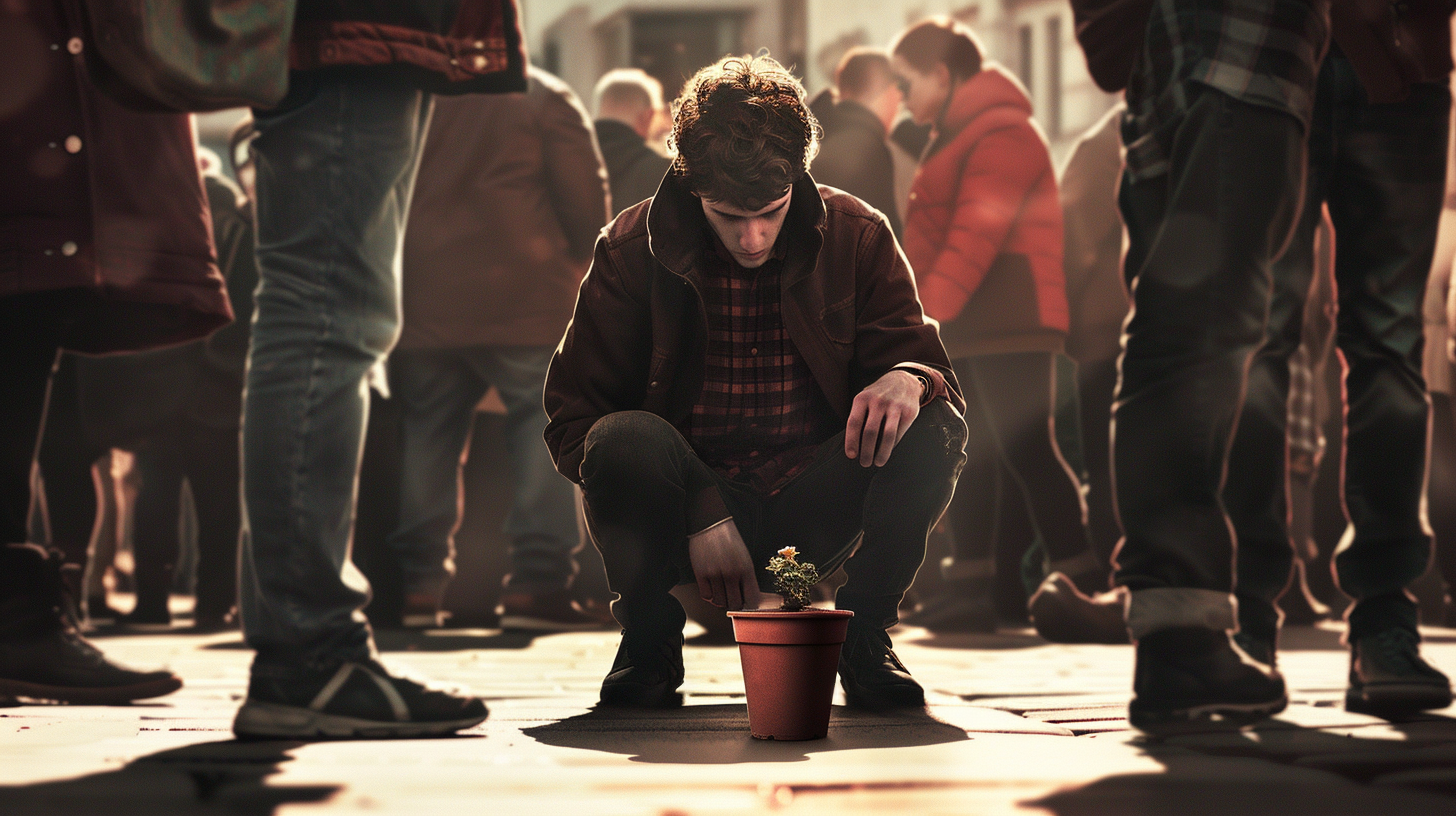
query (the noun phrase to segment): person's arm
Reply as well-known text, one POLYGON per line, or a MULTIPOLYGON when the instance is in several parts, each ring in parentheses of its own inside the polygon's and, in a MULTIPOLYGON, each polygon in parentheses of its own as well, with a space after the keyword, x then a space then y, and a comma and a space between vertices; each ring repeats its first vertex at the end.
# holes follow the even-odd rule
POLYGON ((559 472, 575 483, 579 483, 584 441, 593 424, 607 414, 640 406, 645 396, 651 347, 646 287, 632 292, 615 262, 605 237, 598 240, 593 262, 580 287, 573 318, 550 364, 544 390, 545 408, 550 420, 543 435, 559 472))
POLYGON ((857 309, 856 356, 852 382, 860 384, 846 427, 846 456, 867 465, 884 463, 917 416, 921 406, 938 397, 947 399, 958 412, 966 408, 935 325, 925 320, 910 270, 884 219, 880 219, 866 234, 857 260, 857 309))
POLYGON ((1047 150, 1039 135, 1028 123, 991 132, 980 140, 968 158, 958 190, 954 211, 945 243, 928 269, 917 269, 920 294, 927 315, 943 323, 955 319, 979 287, 1021 212, 1027 197, 1044 175, 1052 173, 1049 160, 1030 152, 1047 150))
POLYGON ((544 166, 547 176, 548 193, 574 260, 585 261, 591 258, 596 236, 611 216, 610 190, 605 167, 588 114, 569 89, 552 87, 543 97, 540 114, 544 166))

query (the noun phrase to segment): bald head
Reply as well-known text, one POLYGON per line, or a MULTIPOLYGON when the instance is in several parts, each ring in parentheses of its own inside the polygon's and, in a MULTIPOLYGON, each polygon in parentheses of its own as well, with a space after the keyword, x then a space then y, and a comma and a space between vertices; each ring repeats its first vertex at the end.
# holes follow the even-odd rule
POLYGON ((594 91, 594 106, 596 118, 619 121, 631 127, 645 139, 649 136, 653 121, 663 106, 661 83, 641 70, 633 68, 611 70, 599 80, 594 91))

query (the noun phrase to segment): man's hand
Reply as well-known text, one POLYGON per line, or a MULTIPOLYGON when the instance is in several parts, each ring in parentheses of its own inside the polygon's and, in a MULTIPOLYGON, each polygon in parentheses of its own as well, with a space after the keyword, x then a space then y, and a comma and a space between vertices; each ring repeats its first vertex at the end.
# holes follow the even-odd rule
POLYGON ((761 596, 750 554, 733 520, 729 520, 689 537, 688 544, 690 563, 697 581, 701 597, 714 605, 732 610, 755 609, 760 605, 761 596))
POLYGON ((850 459, 858 459, 862 466, 882 466, 888 461, 894 448, 918 416, 922 386, 919 378, 905 370, 896 369, 888 372, 857 395, 853 402, 846 429, 845 454, 850 459))

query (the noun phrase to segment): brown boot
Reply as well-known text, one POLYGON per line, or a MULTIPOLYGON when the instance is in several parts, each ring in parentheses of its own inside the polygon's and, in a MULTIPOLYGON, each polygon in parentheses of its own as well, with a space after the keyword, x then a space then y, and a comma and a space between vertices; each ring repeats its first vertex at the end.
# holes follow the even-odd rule
POLYGON ((1053 643, 1095 643, 1120 644, 1129 642, 1123 611, 1124 592, 1118 589, 1089 596, 1078 589, 1071 579, 1059 572, 1051 572, 1028 601, 1028 609, 1036 630, 1041 637, 1053 643))

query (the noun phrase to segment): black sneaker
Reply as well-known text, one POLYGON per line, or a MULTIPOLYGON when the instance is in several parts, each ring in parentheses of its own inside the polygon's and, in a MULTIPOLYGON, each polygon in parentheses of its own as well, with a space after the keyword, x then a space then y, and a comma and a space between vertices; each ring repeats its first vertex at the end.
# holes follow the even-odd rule
POLYGON ((169 670, 144 672, 130 669, 108 660, 103 653, 72 628, 68 626, 30 637, 0 639, 0 697, 22 697, 86 705, 120 705, 131 701, 162 696, 178 690, 183 681, 169 670))
POLYGON ((1395 716, 1448 707, 1453 702, 1449 679, 1444 674, 1426 662, 1419 653, 1419 634, 1403 627, 1391 627, 1351 641, 1351 664, 1346 701, 1347 710, 1381 716, 1395 716))
POLYGON ((846 640, 841 650, 838 668, 848 707, 875 710, 925 707, 925 696, 923 688, 910 674, 892 650, 889 635, 882 630, 865 630, 851 624, 846 640))
POLYGON ((1234 644, 1228 632, 1200 627, 1177 627, 1151 633, 1137 641, 1133 699, 1129 706, 1129 720, 1134 727, 1151 733, 1202 721, 1239 725, 1255 722, 1282 711, 1289 704, 1284 680, 1276 670, 1249 657, 1234 644))
POLYGON ((391 673, 372 659, 361 661, 345 661, 326 668, 307 669, 270 676, 265 671, 252 675, 247 698, 236 715, 233 730, 239 738, 402 738, 442 736, 479 724, 488 717, 487 707, 479 698, 428 686, 423 683, 391 673))
POLYGON ((682 652, 683 640, 681 633, 674 635, 635 635, 630 631, 624 633, 611 670, 602 683, 599 701, 604 706, 651 709, 679 707, 683 697, 678 691, 684 680, 685 674, 682 652))

